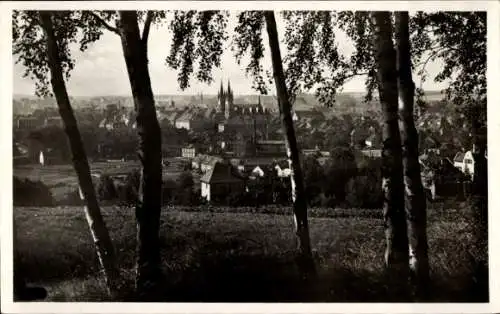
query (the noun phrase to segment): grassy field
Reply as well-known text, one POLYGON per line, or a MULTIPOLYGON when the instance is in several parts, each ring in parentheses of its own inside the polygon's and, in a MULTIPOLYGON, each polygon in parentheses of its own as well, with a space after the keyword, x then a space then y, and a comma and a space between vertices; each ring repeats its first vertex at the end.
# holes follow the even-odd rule
MULTIPOLYGON (((302 283, 294 261, 294 240, 291 216, 284 215, 236 212, 210 212, 205 207, 186 211, 170 208, 163 211, 161 232, 162 242, 162 260, 167 279, 163 301, 248 302, 376 302, 412 301, 407 295, 399 293, 401 289, 390 289, 385 282, 383 272, 383 257, 384 239, 382 221, 378 218, 363 217, 353 210, 351 217, 331 215, 325 219, 318 215, 310 220, 312 246, 319 273, 318 280, 302 283)), ((98 265, 91 239, 82 209, 77 207, 35 208, 14 208, 17 239, 15 249, 19 254, 19 270, 31 284, 40 284, 48 289, 48 301, 107 301, 98 270, 98 265)), ((435 207, 431 212, 428 229, 433 283, 430 296, 434 302, 461 302, 488 301, 487 287, 475 283, 468 257, 470 239, 467 220, 459 208, 442 210, 435 207)), ((115 246, 123 275, 129 286, 133 286, 133 269, 135 250, 135 222, 132 210, 106 207, 103 212, 115 246)))
MULTIPOLYGON (((19 178, 32 180, 41 181, 48 187, 56 200, 61 200, 69 193, 77 190, 78 186, 77 177, 72 164, 64 165, 54 165, 42 166, 35 164, 33 165, 14 166, 13 174, 19 178)), ((127 174, 136 169, 141 169, 138 161, 127 161, 125 162, 96 162, 90 164, 92 174, 100 175, 107 174, 112 176, 117 175, 122 175, 127 174)), ((182 172, 179 166, 180 164, 179 159, 172 158, 168 161, 172 164, 164 169, 163 180, 171 179, 175 181, 182 172)), ((95 180, 95 185, 99 180, 95 180)))

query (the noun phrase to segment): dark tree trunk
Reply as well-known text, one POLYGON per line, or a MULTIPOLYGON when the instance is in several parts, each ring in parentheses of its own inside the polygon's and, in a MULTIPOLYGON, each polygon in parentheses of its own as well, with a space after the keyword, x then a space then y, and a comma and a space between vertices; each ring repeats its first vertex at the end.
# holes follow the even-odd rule
POLYGON ((73 165, 78 178, 81 193, 86 203, 85 212, 97 252, 100 263, 104 271, 104 274, 109 291, 112 295, 118 291, 119 287, 119 272, 116 264, 114 251, 110 237, 102 216, 97 199, 86 154, 74 114, 70 103, 65 84, 59 56, 59 50, 53 27, 52 18, 52 14, 48 11, 40 11, 41 23, 47 37, 47 51, 48 63, 51 75, 51 83, 61 117, 64 123, 64 128, 69 141, 73 160, 73 165))
POLYGON ((396 60, 396 52, 393 45, 392 38, 393 31, 391 21, 391 16, 389 12, 378 11, 372 13, 372 19, 375 29, 373 40, 375 51, 379 96, 382 107, 383 117, 383 136, 382 167, 383 189, 384 199, 383 210, 386 240, 385 262, 390 274, 403 279, 408 273, 408 241, 404 208, 404 191, 401 142, 400 133, 398 125, 398 94, 396 60))
POLYGON ((142 165, 141 178, 136 209, 137 231, 137 261, 136 288, 141 296, 149 296, 150 288, 157 286, 162 275, 160 261, 160 251, 159 234, 161 206, 162 171, 161 138, 161 132, 156 113, 154 99, 149 75, 147 53, 147 42, 140 37, 136 11, 120 11, 119 29, 125 61, 127 68, 134 101, 139 142, 138 154, 142 165))
POLYGON ((291 178, 294 215, 298 247, 302 259, 301 265, 305 273, 315 273, 314 263, 312 257, 308 224, 307 207, 302 171, 299 158, 299 152, 291 112, 291 106, 286 86, 279 45, 276 23, 273 11, 265 11, 265 17, 271 53, 274 76, 278 98, 279 107, 282 121, 282 126, 285 132, 285 138, 291 163, 292 174, 291 178))
POLYGON ((410 253, 410 269, 415 276, 418 294, 428 292, 429 274, 428 247, 426 230, 427 226, 426 199, 422 182, 421 173, 421 169, 419 161, 418 133, 415 126, 413 114, 414 110, 414 93, 415 87, 412 78, 412 73, 409 34, 409 17, 408 12, 395 12, 395 26, 398 73, 399 73, 398 79, 400 102, 399 113, 401 137, 403 148, 403 161, 405 192, 405 204, 410 253))
POLYGON ((488 284, 487 274, 488 272, 488 169, 487 160, 485 155, 487 146, 486 129, 480 121, 479 106, 473 109, 477 111, 472 116, 472 128, 473 143, 474 171, 472 182, 471 199, 470 197, 472 216, 473 238, 474 241, 472 251, 474 265, 479 273, 477 275, 484 285, 488 284))

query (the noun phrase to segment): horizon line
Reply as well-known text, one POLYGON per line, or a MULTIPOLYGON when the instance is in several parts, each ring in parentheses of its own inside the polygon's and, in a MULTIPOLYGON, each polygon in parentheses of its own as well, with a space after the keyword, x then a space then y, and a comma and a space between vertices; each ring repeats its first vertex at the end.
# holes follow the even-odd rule
MULTIPOLYGON (((82 98, 112 97, 126 97, 131 98, 132 96, 130 93, 129 95, 123 94, 104 94, 102 95, 69 95, 69 97, 82 98)), ((217 94, 211 93, 197 93, 185 94, 165 93, 160 94, 154 94, 154 97, 163 96, 201 96, 199 95, 208 96, 217 96, 217 94)), ((43 99, 46 98, 37 96, 33 94, 12 93, 13 98, 18 97, 27 97, 43 99)), ((276 95, 270 94, 260 94, 257 93, 253 94, 238 94, 234 97, 243 96, 265 96, 276 97, 276 95)), ((337 93, 337 95, 348 94, 363 94, 367 91, 344 91, 337 93)), ((443 93, 444 89, 431 89, 423 91, 425 93, 443 93)), ((298 95, 310 95, 315 96, 315 93, 301 93, 298 95)), ((53 97, 46 97, 47 98, 55 98, 53 97)))

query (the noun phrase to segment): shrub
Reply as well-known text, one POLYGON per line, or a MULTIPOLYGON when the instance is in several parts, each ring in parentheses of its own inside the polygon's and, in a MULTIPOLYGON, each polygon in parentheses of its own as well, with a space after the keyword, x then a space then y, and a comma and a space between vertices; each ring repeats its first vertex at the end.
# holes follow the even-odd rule
POLYGON ((79 189, 75 188, 68 193, 64 195, 64 196, 58 203, 59 205, 68 206, 82 206, 84 205, 84 201, 82 200, 80 196, 79 189))
POLYGON ((237 192, 231 192, 227 197, 227 204, 230 206, 234 207, 243 205, 245 203, 245 199, 244 194, 237 192))
POLYGON ((32 181, 28 179, 21 180, 17 177, 13 177, 13 200, 14 206, 55 206, 55 201, 52 194, 50 190, 43 182, 39 181, 32 181))
POLYGON ((112 178, 108 175, 105 174, 101 176, 97 192, 99 200, 102 200, 107 201, 114 200, 118 198, 118 193, 114 182, 112 178))
POLYGON ((137 170, 133 170, 128 174, 124 184, 117 185, 117 193, 119 201, 124 205, 131 205, 135 204, 138 198, 138 193, 140 182, 140 172, 137 170))
POLYGON ((193 190, 194 186, 194 181, 193 176, 190 171, 184 171, 179 177, 177 181, 177 187, 174 198, 174 203, 178 205, 191 205, 193 200, 194 192, 193 190))
POLYGON ((361 175, 350 179, 347 186, 347 192, 346 201, 349 207, 360 208, 380 208, 382 205, 383 197, 381 185, 381 181, 376 176, 372 175, 361 175))
POLYGON ((162 203, 165 205, 171 204, 174 200, 176 192, 178 188, 177 183, 173 180, 170 180, 170 179, 163 182, 162 191, 162 203))
POLYGON ((359 167, 356 162, 354 154, 350 149, 338 148, 339 149, 332 150, 330 158, 325 165, 325 183, 323 189, 324 194, 334 198, 340 202, 344 201, 346 197, 346 186, 350 179, 355 176, 359 167))

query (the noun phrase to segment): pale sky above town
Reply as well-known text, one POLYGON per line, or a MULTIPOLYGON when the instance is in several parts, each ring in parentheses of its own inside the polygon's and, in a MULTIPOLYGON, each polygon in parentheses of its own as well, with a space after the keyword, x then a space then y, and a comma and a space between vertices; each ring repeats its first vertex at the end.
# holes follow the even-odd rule
MULTIPOLYGON (((67 84, 68 91, 71 96, 131 95, 131 92, 119 36, 106 30, 100 40, 92 45, 82 54, 76 45, 71 49, 76 62, 75 67, 67 84)), ((228 27, 230 40, 225 43, 226 49, 223 55, 221 69, 214 69, 215 82, 211 85, 199 83, 195 79, 191 79, 191 87, 184 91, 180 90, 177 80, 177 72, 168 68, 164 62, 169 52, 172 35, 167 25, 152 28, 149 39, 149 47, 150 73, 153 91, 156 95, 165 94, 197 94, 201 92, 205 94, 216 94, 219 87, 221 79, 226 83, 229 78, 235 94, 257 94, 252 88, 252 80, 245 75, 245 62, 238 66, 230 47, 230 43, 236 21, 236 12, 232 12, 228 27)), ((13 70, 13 94, 34 95, 35 83, 28 78, 23 78, 24 67, 16 63, 13 70)), ((336 35, 339 41, 339 48, 345 55, 350 55, 353 50, 352 44, 343 32, 338 31, 336 35)), ((343 87, 345 92, 364 92, 364 78, 359 77, 352 80, 343 87)), ((427 68, 430 79, 436 75, 443 64, 439 61, 428 64, 427 68)), ((264 29, 265 57, 263 62, 266 69, 271 70, 267 37, 267 33, 264 29)), ((425 90, 437 90, 445 87, 446 83, 438 84, 429 79, 422 85, 425 90)), ((278 34, 281 41, 284 37, 284 24, 277 14, 278 34)), ((281 45, 282 57, 286 55, 286 46, 281 45)), ((414 80, 418 87, 420 80, 415 76, 414 80)), ((270 94, 274 94, 273 87, 270 94)))

